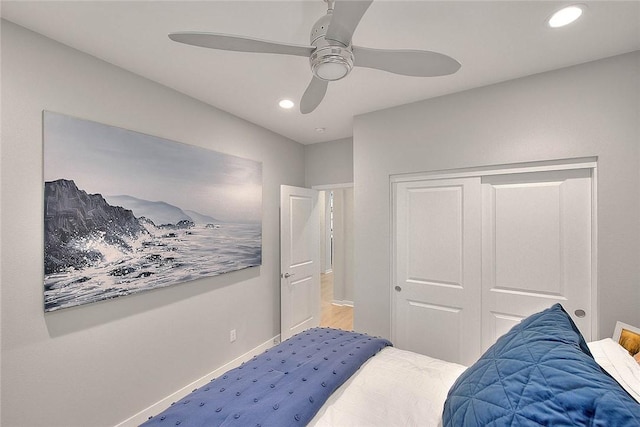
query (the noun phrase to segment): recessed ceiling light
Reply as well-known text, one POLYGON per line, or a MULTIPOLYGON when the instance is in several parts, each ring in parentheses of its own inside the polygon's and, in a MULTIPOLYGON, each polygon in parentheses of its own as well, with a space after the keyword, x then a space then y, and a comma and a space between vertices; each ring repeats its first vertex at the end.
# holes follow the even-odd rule
POLYGON ((552 28, 557 28, 565 26, 577 20, 583 13, 584 5, 571 5, 559 10, 552 15, 547 21, 548 25, 552 28))
POLYGON ((317 127, 319 128, 315 128, 315 131, 320 134, 325 132, 326 130, 326 128, 322 127, 317 127))
POLYGON ((283 99, 279 101, 279 106, 284 109, 291 109, 295 105, 294 102, 288 99, 283 99))

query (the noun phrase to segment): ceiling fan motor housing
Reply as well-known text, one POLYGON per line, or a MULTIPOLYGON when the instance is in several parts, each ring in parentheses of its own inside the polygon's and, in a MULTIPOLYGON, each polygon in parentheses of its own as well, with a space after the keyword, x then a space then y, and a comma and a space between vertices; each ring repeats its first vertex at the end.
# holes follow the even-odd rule
POLYGON ((330 23, 331 23, 333 9, 329 9, 328 13, 317 21, 312 28, 310 38, 311 45, 316 48, 310 56, 310 63, 313 74, 320 79, 328 81, 334 81, 346 77, 353 67, 354 57, 351 48, 348 43, 336 40, 330 40, 325 38, 330 23))

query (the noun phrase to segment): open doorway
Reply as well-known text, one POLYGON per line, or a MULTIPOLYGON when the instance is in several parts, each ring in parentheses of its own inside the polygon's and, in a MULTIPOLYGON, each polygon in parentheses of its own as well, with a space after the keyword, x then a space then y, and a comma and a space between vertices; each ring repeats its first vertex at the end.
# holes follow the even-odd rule
POLYGON ((353 185, 345 185, 322 189, 319 194, 321 233, 321 326, 350 330, 353 330, 353 228, 353 185))

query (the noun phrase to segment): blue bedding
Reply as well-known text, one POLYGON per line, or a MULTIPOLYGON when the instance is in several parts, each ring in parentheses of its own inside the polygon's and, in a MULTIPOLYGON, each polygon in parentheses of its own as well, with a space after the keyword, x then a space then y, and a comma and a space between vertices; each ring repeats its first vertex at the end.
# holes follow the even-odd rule
POLYGON ((503 336, 473 365, 462 374, 450 389, 444 408, 443 417, 443 427, 484 426, 594 426, 623 427, 640 426, 640 405, 611 377, 595 362, 581 334, 559 303, 550 308, 527 318, 503 336))
POLYGON ((142 425, 146 427, 157 426, 205 427, 224 426, 303 426, 311 420, 329 396, 367 360, 383 348, 392 344, 385 339, 375 338, 363 334, 325 328, 315 328, 298 334, 198 389, 160 414, 153 417, 142 425))

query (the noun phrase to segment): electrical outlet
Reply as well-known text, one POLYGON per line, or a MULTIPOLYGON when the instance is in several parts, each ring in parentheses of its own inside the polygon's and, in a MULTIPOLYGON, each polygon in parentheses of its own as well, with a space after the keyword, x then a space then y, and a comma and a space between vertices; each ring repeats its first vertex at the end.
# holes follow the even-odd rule
POLYGON ((230 342, 232 342, 236 341, 237 337, 236 330, 234 329, 233 328, 230 332, 230 342))

